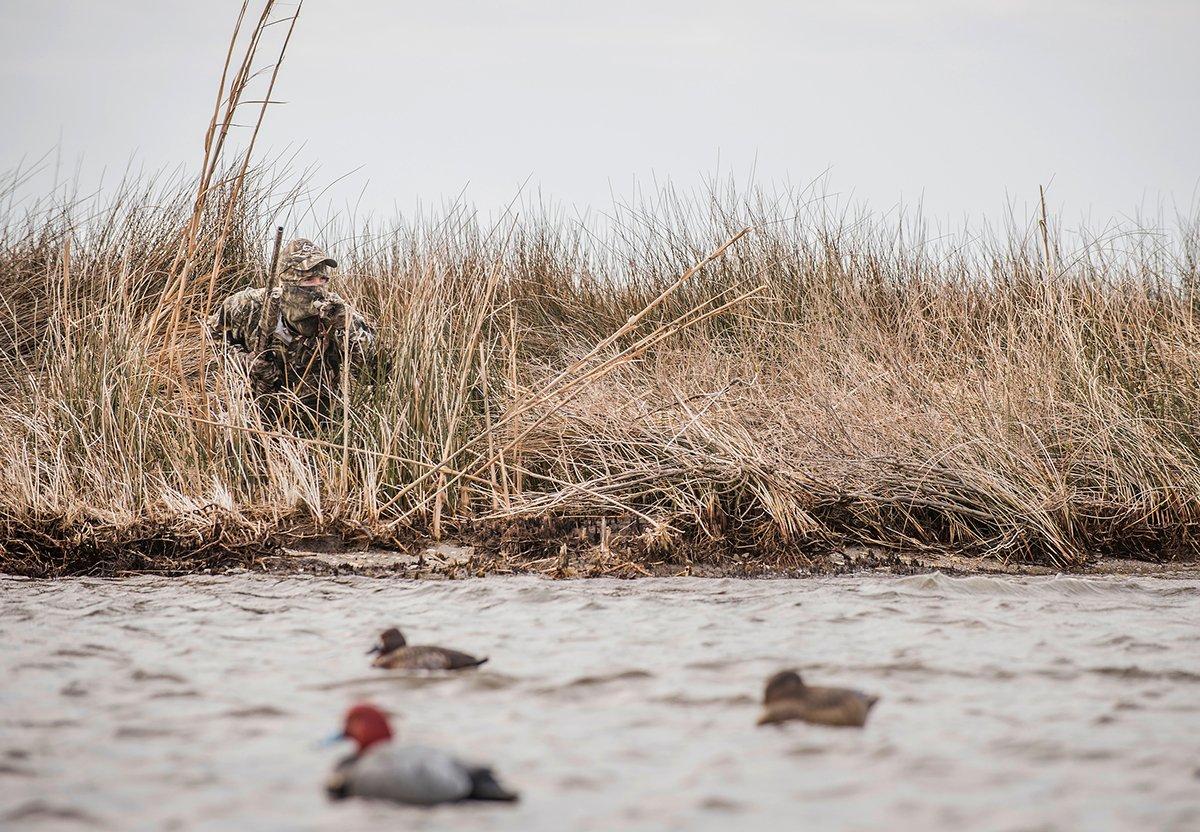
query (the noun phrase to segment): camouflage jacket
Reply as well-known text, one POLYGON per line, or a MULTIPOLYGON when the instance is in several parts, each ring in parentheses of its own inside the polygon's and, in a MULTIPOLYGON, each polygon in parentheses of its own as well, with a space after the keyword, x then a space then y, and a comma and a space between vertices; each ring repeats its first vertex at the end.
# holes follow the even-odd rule
POLYGON ((306 405, 319 409, 326 398, 339 387, 343 352, 348 348, 352 371, 373 353, 375 332, 362 315, 352 309, 338 294, 322 290, 312 291, 276 289, 272 298, 283 307, 274 331, 261 353, 255 354, 254 344, 266 292, 264 288, 246 288, 226 298, 208 320, 209 329, 235 352, 250 356, 249 374, 254 391, 260 395, 290 390, 306 405), (344 330, 348 320, 349 332, 344 330))

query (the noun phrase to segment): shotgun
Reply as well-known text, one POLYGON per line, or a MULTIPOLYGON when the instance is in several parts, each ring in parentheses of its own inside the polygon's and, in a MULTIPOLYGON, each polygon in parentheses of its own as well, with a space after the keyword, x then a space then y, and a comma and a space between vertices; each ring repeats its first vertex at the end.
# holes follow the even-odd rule
POLYGON ((281 312, 281 301, 273 295, 279 284, 278 275, 278 265, 284 228, 280 226, 276 230, 272 257, 266 283, 266 291, 252 349, 253 353, 258 354, 267 349, 270 344, 272 335, 277 327, 281 312))

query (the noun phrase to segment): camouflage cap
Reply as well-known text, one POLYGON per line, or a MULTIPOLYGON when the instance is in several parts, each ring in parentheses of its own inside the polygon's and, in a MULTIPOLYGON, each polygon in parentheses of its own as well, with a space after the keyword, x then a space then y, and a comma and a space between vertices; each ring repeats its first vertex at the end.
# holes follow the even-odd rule
POLYGON ((322 265, 327 265, 332 268, 337 268, 337 262, 308 239, 298 238, 287 244, 281 254, 280 263, 280 269, 284 272, 301 272, 308 271, 322 265))

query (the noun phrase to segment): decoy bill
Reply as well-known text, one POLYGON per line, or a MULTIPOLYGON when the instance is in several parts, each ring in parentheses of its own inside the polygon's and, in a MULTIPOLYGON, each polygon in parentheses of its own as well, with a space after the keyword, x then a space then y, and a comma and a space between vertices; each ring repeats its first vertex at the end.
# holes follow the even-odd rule
POLYGON ((368 655, 377 654, 372 663, 374 667, 388 669, 435 670, 459 670, 477 667, 488 661, 487 657, 480 658, 452 649, 434 646, 418 645, 408 645, 405 638, 399 629, 394 627, 384 631, 380 636, 378 643, 368 651, 368 655))
POLYGON ((844 727, 863 727, 872 708, 880 697, 851 689, 807 686, 795 670, 786 670, 775 674, 768 681, 764 690, 763 710, 758 720, 757 725, 775 724, 798 719, 813 724, 844 727))

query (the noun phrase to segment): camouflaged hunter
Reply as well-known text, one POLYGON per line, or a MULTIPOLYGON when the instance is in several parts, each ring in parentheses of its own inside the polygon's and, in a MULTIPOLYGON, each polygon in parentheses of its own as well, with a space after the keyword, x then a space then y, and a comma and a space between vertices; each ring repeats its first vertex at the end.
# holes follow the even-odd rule
POLYGON ((290 390, 303 405, 321 414, 340 386, 343 352, 348 349, 352 372, 370 354, 375 337, 374 329, 336 293, 328 291, 329 271, 338 263, 306 238, 291 241, 280 254, 280 286, 273 291, 267 315, 271 316, 278 304, 278 319, 265 344, 257 344, 267 288, 246 288, 226 298, 207 321, 214 336, 222 339, 234 353, 249 357, 249 376, 254 392, 264 397, 290 390))

